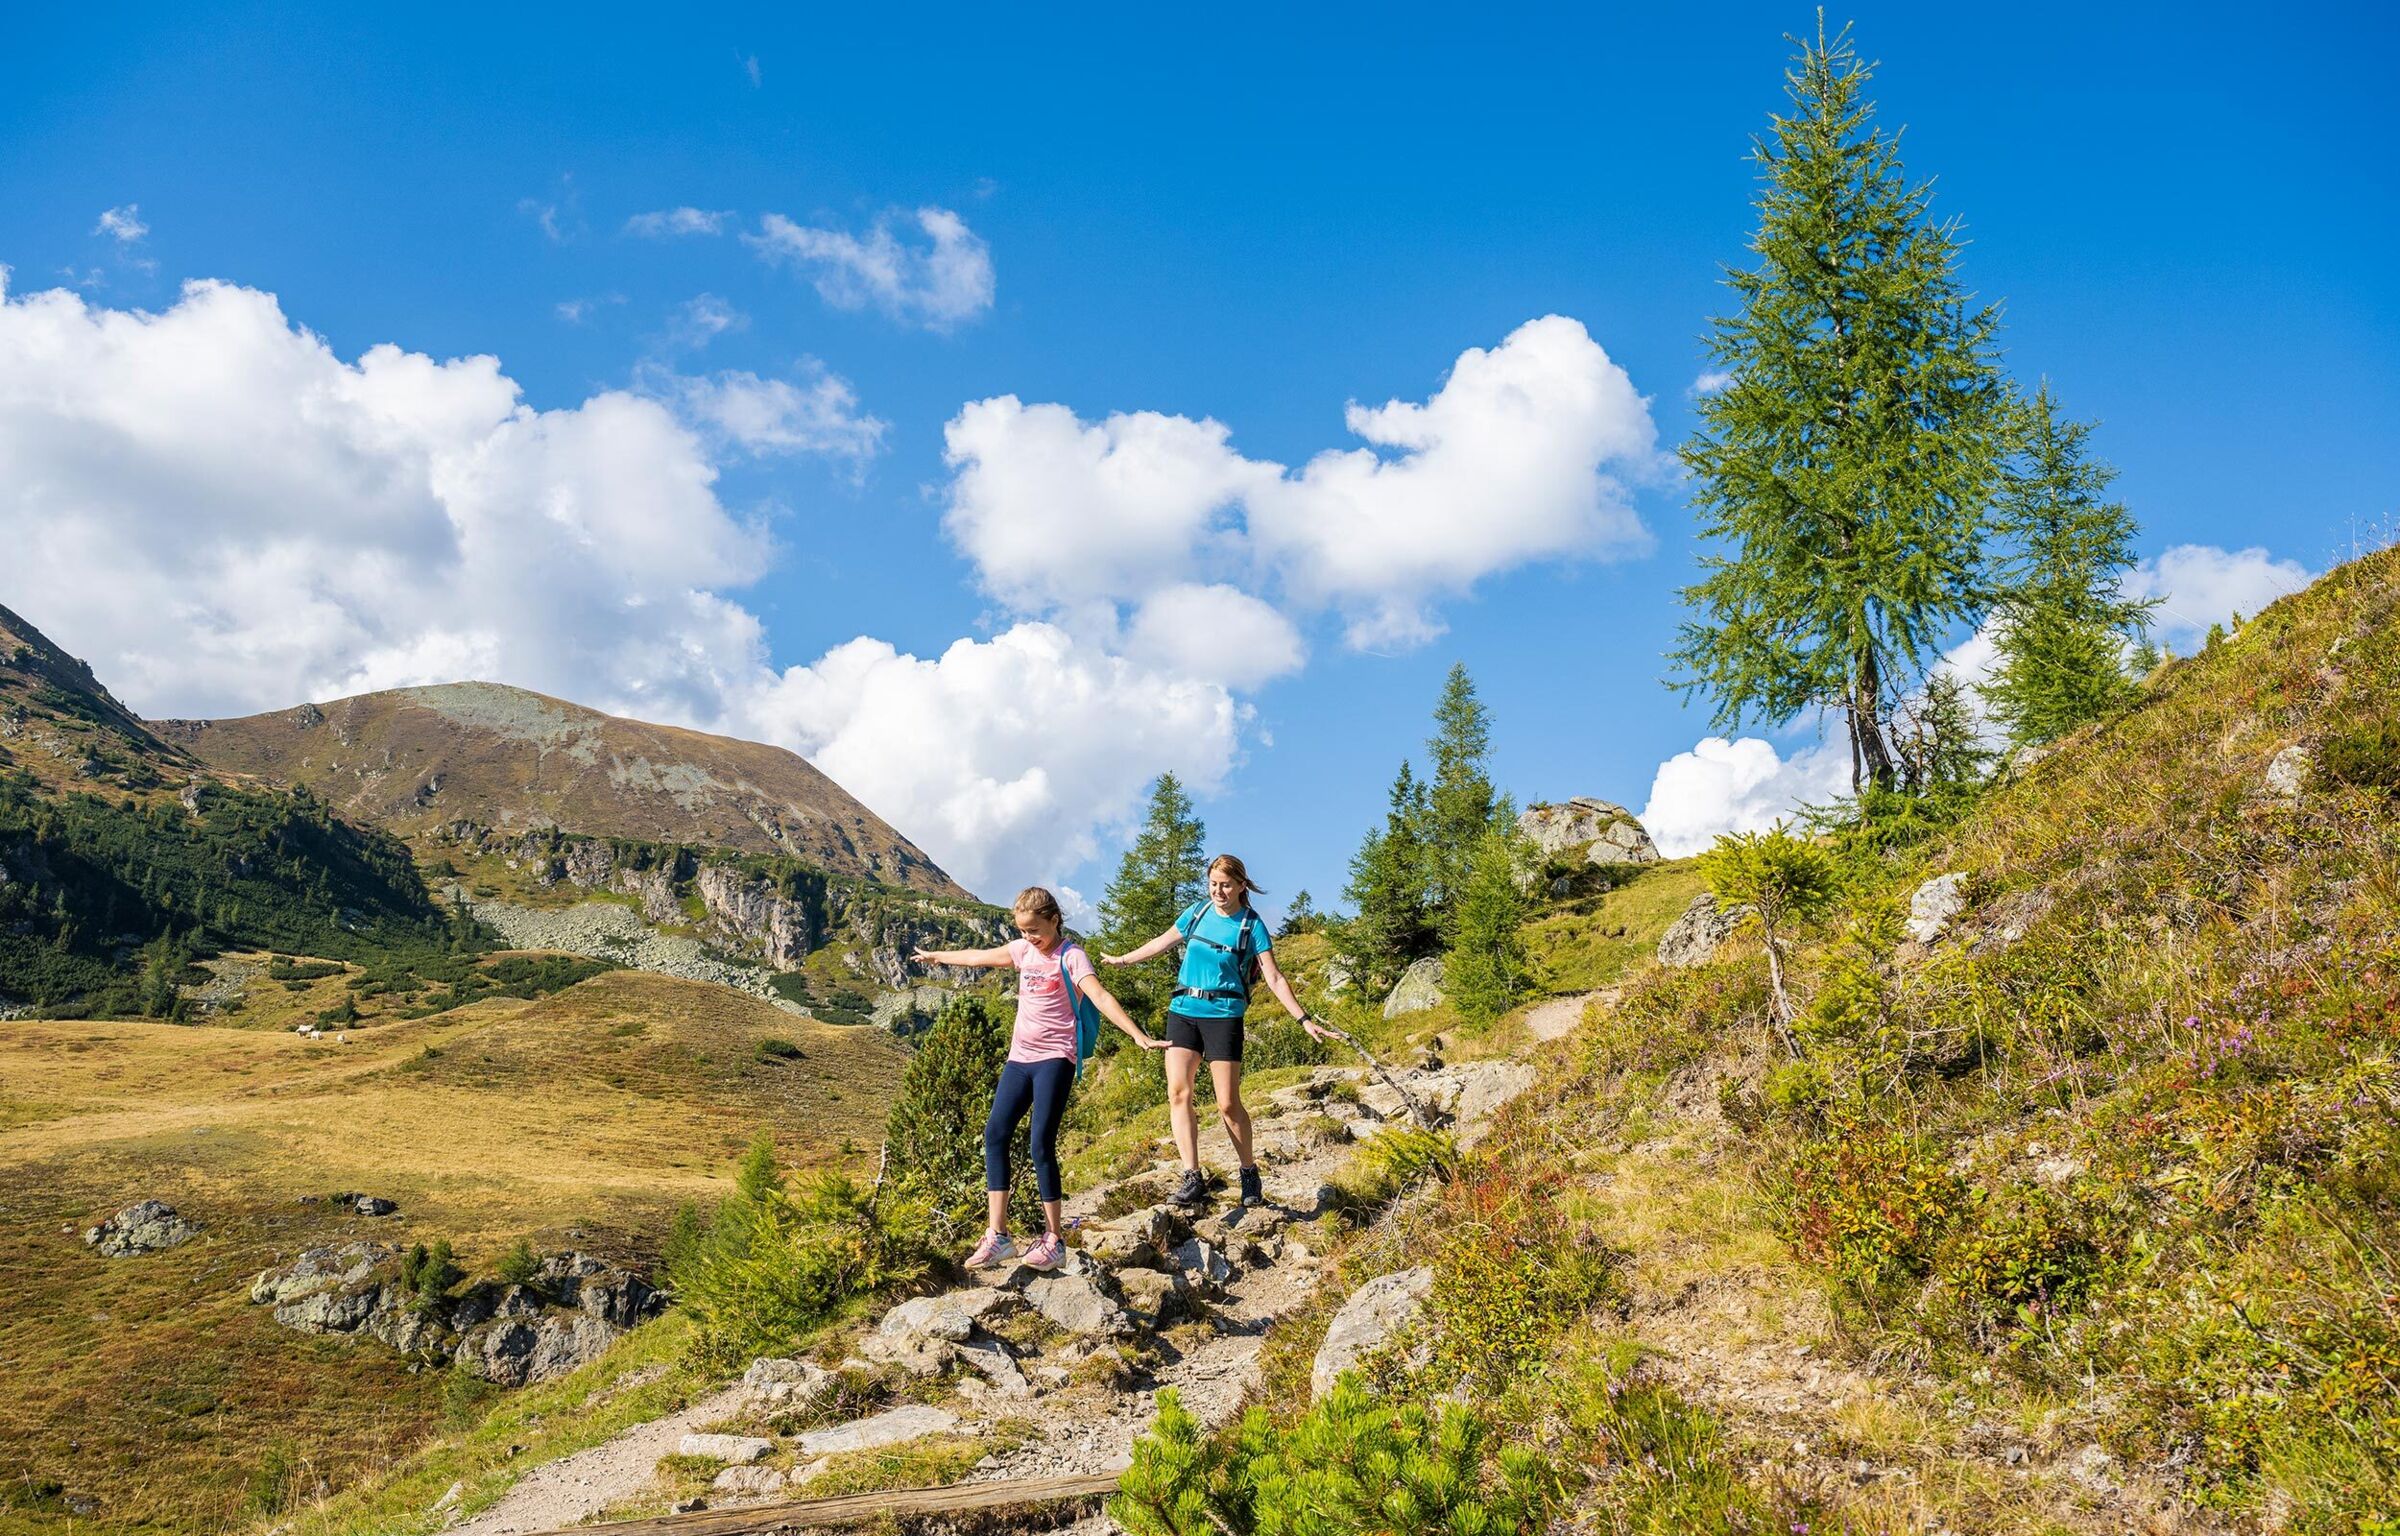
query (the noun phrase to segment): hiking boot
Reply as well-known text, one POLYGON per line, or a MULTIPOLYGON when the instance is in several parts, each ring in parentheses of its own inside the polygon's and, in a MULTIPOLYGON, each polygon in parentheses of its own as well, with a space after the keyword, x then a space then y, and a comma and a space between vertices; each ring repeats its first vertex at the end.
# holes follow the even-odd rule
POLYGON ((1240 1168, 1240 1203, 1245 1207, 1261 1206, 1265 1201, 1260 1170, 1254 1165, 1240 1168))
POLYGON ((1017 1255, 1013 1242, 1007 1234, 987 1230, 981 1242, 966 1260, 966 1268, 981 1269, 997 1267, 1014 1261, 1017 1255))
POLYGON ((1064 1249, 1063 1241, 1057 1233, 1048 1233, 1024 1255, 1023 1262, 1033 1269, 1046 1271, 1057 1267, 1061 1261, 1064 1249))
POLYGON ((1205 1176, 1197 1169, 1187 1169, 1182 1174, 1170 1198, 1176 1205, 1195 1206, 1203 1203, 1206 1196, 1205 1176))

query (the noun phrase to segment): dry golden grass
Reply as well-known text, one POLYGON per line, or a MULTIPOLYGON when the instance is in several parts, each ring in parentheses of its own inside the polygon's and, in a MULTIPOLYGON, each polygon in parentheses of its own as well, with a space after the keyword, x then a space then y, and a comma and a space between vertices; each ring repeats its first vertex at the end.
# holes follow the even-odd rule
POLYGON ((100 1499, 103 1524, 198 1532, 241 1527, 254 1511, 248 1469, 270 1450, 337 1483, 419 1438, 437 1411, 443 1383, 373 1343, 310 1339, 277 1327, 245 1298, 252 1274, 308 1245, 354 1235, 399 1243, 447 1236, 470 1268, 489 1265, 515 1238, 643 1258, 679 1201, 712 1197, 758 1126, 773 1127, 788 1161, 807 1166, 873 1146, 905 1052, 879 1032, 820 1025, 719 988, 638 972, 614 972, 539 1001, 488 1001, 441 1016, 350 1031, 348 1044, 305 1040, 287 1031, 123 1022, 16 1021, 0 1039, 0 1266, 12 1290, 0 1318, 0 1529, 63 1511, 66 1493, 100 1499), (149 1195, 167 1199, 205 1232, 167 1253, 109 1262, 83 1247, 80 1227, 149 1195), (400 1216, 374 1221, 302 1199, 357 1188, 398 1200, 400 1216), (753 1048, 767 1037, 796 1043, 800 1060, 758 1060, 753 1048))

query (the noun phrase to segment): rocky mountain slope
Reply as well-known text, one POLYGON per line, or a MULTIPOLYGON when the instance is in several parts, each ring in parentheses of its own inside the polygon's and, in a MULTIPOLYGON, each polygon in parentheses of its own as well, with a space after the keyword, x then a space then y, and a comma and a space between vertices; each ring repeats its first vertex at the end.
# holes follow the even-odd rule
POLYGON ((344 815, 409 836, 466 822, 506 835, 555 828, 585 835, 788 856, 833 872, 934 895, 962 897, 966 894, 919 849, 804 759, 781 748, 621 718, 524 690, 483 681, 379 692, 240 718, 157 722, 156 731, 218 768, 311 789, 344 815))

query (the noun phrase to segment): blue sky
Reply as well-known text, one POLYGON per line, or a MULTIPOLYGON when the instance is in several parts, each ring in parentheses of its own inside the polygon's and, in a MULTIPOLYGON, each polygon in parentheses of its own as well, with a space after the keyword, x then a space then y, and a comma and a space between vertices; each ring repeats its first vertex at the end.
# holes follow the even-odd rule
MULTIPOLYGON (((782 7, 664 20, 653 10, 58 9, 14 18, 0 59, 0 262, 24 324, 0 335, 0 448, 31 456, 86 439, 60 425, 58 375, 95 353, 78 386, 91 452, 0 485, 0 528, 24 557, 0 567, 0 598, 51 630, 147 713, 267 708, 344 681, 423 681, 470 666, 590 701, 748 730, 807 748, 988 893, 1059 879, 1095 896, 1112 861, 1131 788, 1158 766, 1179 766, 1218 786, 1204 801, 1213 846, 1240 850, 1278 895, 1325 895, 1424 727, 1442 672, 1464 660, 1495 713, 1499 776, 1521 799, 1592 793, 1642 807, 1660 766, 1710 733, 1657 679, 1691 571, 1690 514, 1672 476, 1609 469, 1650 538, 1572 540, 1413 599, 1424 640, 1346 642, 1358 605, 1203 542, 1164 578, 1239 586, 1293 627, 1306 660, 1230 689, 1151 659, 1141 677, 1080 694, 1037 666, 994 666, 892 721, 817 670, 768 694, 736 653, 771 673, 866 635, 914 658, 1057 623, 1093 667, 1133 644, 961 538, 944 427, 976 401, 1059 405, 1088 427, 1115 412, 1217 422, 1244 463, 1355 449, 1348 403, 1427 402, 1468 348, 1496 349, 1528 320, 1575 319, 1647 400, 1661 449, 1688 432, 1719 264, 1742 257, 1752 169, 1742 158, 1778 104, 1797 6, 1523 8, 1497 20, 1443 9, 913 10, 904 16, 782 7), (296 400, 346 375, 299 361, 225 370, 261 394, 209 433, 179 429, 199 400, 230 401, 208 348, 262 346, 257 315, 112 341, 103 314, 178 306, 180 284, 217 278, 316 335, 343 370, 385 345, 438 360, 489 355, 533 412, 574 412, 600 396, 651 401, 656 415, 616 426, 595 421, 485 495, 548 498, 567 481, 622 500, 596 535, 641 553, 588 571, 514 524, 478 547, 513 571, 488 589, 410 561, 442 533, 442 507, 359 509, 391 476, 356 471, 389 446, 357 424, 338 445, 301 441, 317 416, 296 400), (487 634, 467 609, 414 594, 384 610, 376 577, 335 581, 287 608, 272 578, 305 585, 343 550, 390 538, 382 587, 449 586, 488 609, 550 579, 577 590, 487 634), (918 210, 942 210, 988 268, 988 305, 918 265, 889 294, 822 253, 836 236, 909 260, 936 248, 918 210), (728 380, 799 390, 815 424, 766 448, 727 424, 728 380), (651 487, 607 455, 677 423, 716 480, 651 487), (645 237, 629 221, 681 208, 718 216, 713 233, 645 237), (642 576, 708 594, 672 624, 642 576), (821 254, 769 260, 778 214, 821 254), (268 571, 229 575, 227 550, 275 545, 268 571), (988 759, 945 779, 920 760, 955 748, 988 759), (1184 685, 1182 702, 1119 730, 1142 699, 1184 685), (250 527, 246 475, 287 511, 250 527), (64 287, 81 309, 35 315, 29 301, 64 287), (296 411, 291 429, 241 441, 252 422, 296 411), (662 685, 661 652, 701 658, 662 685)), ((2319 571, 2400 511, 2400 301, 2387 277, 2399 221, 2387 62, 2400 46, 2391 13, 2372 7, 1847 7, 1910 166, 1969 227, 1965 274, 2005 306, 2010 367, 2049 376, 2144 524, 2143 551, 2199 547, 2155 579, 2195 622, 2297 570, 2319 571)), ((1812 736, 1680 785, 1679 825, 1736 824, 1797 785, 1812 736)))

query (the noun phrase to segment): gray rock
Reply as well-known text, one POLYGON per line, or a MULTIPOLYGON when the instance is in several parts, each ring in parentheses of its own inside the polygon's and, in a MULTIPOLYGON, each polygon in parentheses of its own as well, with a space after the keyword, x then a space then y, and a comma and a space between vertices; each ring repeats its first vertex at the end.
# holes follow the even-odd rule
POLYGON ((271 1313, 277 1323, 299 1331, 317 1334, 350 1333, 363 1328, 385 1302, 385 1286, 369 1284, 352 1289, 329 1288, 308 1293, 278 1303, 271 1313))
POLYGON ((1054 1325, 1070 1333, 1085 1336, 1122 1336, 1132 1330, 1125 1312, 1087 1275, 1045 1275, 1028 1283, 1023 1294, 1041 1315, 1054 1325))
POLYGON ((979 1321, 1014 1304, 1011 1294, 1004 1291, 973 1289, 911 1299, 890 1309, 878 1325, 877 1334, 889 1338, 923 1336, 957 1343, 968 1338, 979 1321))
POLYGON ((1177 1267, 1197 1286, 1212 1288, 1222 1285, 1233 1277, 1232 1267, 1220 1249, 1212 1243, 1196 1237, 1181 1243, 1174 1254, 1177 1267))
POLYGON ((2305 788, 2312 762, 2310 753, 2303 746, 2293 745, 2280 750, 2270 762, 2263 776, 2263 785, 2268 794, 2287 801, 2298 801, 2305 788))
POLYGON ((786 1474, 782 1470, 754 1465, 734 1465, 722 1469, 712 1481, 712 1489, 723 1494, 742 1496, 762 1496, 781 1492, 787 1484, 786 1474))
POLYGON ((1189 1311, 1187 1292, 1181 1276, 1150 1269, 1128 1269, 1118 1272, 1118 1281, 1128 1309, 1138 1323, 1154 1329, 1165 1326, 1189 1311))
POLYGON ((264 1271, 253 1282, 249 1298, 255 1304, 269 1304, 337 1286, 355 1285, 396 1256, 394 1249, 384 1245, 353 1241, 306 1250, 284 1269, 264 1271))
POLYGON ((1726 940, 1732 936, 1752 910, 1744 905, 1721 910, 1713 893, 1699 893, 1662 935, 1655 952, 1658 963, 1673 968, 1690 968, 1707 964, 1726 940))
POLYGON ((356 1194, 349 1197, 348 1202, 358 1214, 371 1217, 382 1217, 396 1214, 399 1208, 396 1203, 386 1198, 365 1194, 356 1194))
POLYGON ((1548 859, 1559 860, 1582 850, 1587 862, 1599 865, 1656 863, 1661 856, 1638 820, 1622 806, 1589 797, 1575 797, 1562 804, 1536 804, 1520 814, 1516 827, 1548 859))
POLYGON ((954 1345, 955 1357, 973 1369, 1004 1397, 1023 1399, 1033 1396, 1033 1388, 1014 1358, 1004 1345, 994 1340, 976 1339, 954 1345))
POLYGON ((921 985, 879 995, 872 1008, 872 1023, 896 1034, 909 1035, 930 1024, 953 995, 951 989, 933 985, 921 985))
POLYGON ((1444 962, 1441 956, 1430 956, 1412 963, 1393 988, 1382 1010, 1385 1018, 1390 1019, 1440 1006, 1447 1000, 1441 986, 1444 973, 1444 962))
POLYGON ((1944 934, 1967 905, 1965 889, 1967 876, 1962 872, 1949 872, 1925 881, 1912 896, 1906 930, 1907 936, 1919 944, 1933 944, 1944 934))
POLYGON ((889 1410, 871 1417, 804 1433, 798 1439, 799 1454, 808 1457, 883 1447, 957 1429, 958 1417, 944 1410, 924 1405, 911 1405, 889 1410))
POLYGON ((678 1441, 677 1454, 685 1457, 708 1458, 732 1464, 754 1463, 772 1454, 775 1442, 763 1437, 726 1434, 687 1433, 678 1441))
POLYGON ((146 1199, 121 1210, 85 1231, 82 1239, 104 1257, 115 1258, 135 1256, 175 1247, 196 1235, 200 1229, 161 1200, 146 1199))
POLYGON ((1433 1283, 1432 1270, 1420 1267, 1380 1276, 1358 1289, 1337 1312, 1312 1365, 1311 1384, 1312 1399, 1324 1397, 1340 1374, 1357 1364, 1360 1359, 1391 1341, 1420 1315, 1433 1283))
POLYGON ((1450 1066, 1419 1079, 1420 1094, 1435 1109, 1452 1117, 1452 1128, 1462 1147, 1472 1148, 1484 1138, 1499 1110, 1533 1085, 1538 1075, 1533 1063, 1513 1060, 1486 1060, 1450 1066))
POLYGON ((742 1387, 752 1403, 762 1408, 803 1411, 823 1398, 836 1382, 833 1374, 812 1362, 791 1358, 763 1357, 754 1360, 741 1378, 742 1387))

